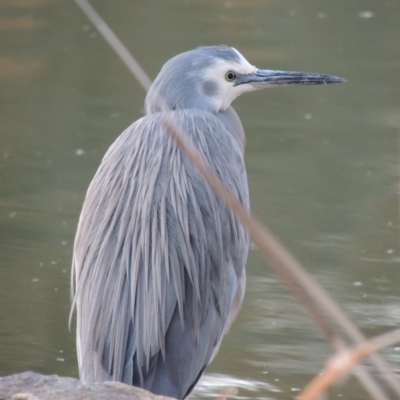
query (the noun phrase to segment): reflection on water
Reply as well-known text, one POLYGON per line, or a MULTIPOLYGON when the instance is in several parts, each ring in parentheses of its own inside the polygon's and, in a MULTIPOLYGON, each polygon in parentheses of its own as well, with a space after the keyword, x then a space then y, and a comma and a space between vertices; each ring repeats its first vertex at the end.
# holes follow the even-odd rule
POLYGON ((229 392, 229 398, 236 399, 250 398, 259 399, 274 399, 274 394, 281 391, 274 385, 266 382, 256 381, 249 379, 238 379, 234 377, 221 374, 204 374, 190 397, 193 398, 210 398, 214 399, 223 393, 229 392), (263 393, 262 397, 259 396, 261 391, 263 393), (269 393, 272 397, 268 397, 269 393))
MULTIPOLYGON (((257 67, 330 73, 349 79, 346 85, 312 88, 283 88, 246 95, 233 103, 247 131, 246 159, 253 212, 262 219, 337 299, 368 336, 400 326, 398 203, 398 161, 399 91, 394 82, 400 59, 399 7, 397 1, 369 2, 358 0, 338 6, 333 0, 264 2, 235 0, 209 3, 187 0, 166 2, 126 1, 108 2, 93 0, 95 6, 154 77, 163 63, 174 54, 201 45, 225 43, 238 48, 257 67)), ((67 327, 69 308, 69 276, 73 238, 85 191, 106 149, 123 129, 143 114, 144 93, 72 3, 58 0, 0 0, 0 226, 0 375, 32 369, 38 372, 77 376, 74 335, 67 327)), ((247 292, 243 310, 193 397, 214 397, 225 387, 237 387, 235 398, 270 399, 290 399, 321 369, 330 351, 328 343, 254 249, 249 256, 247 292)), ((352 378, 331 395, 364 400, 365 394, 352 378)), ((386 350, 387 360, 399 371, 399 347, 386 350)))

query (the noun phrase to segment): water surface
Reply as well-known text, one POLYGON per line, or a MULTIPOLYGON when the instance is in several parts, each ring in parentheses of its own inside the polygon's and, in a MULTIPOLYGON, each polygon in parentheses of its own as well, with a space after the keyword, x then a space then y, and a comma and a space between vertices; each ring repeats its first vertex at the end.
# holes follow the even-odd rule
MULTIPOLYGON (((240 97, 234 104, 247 133, 246 159, 253 212, 263 220, 341 304, 368 336, 400 326, 398 188, 398 140, 400 120, 398 73, 400 65, 400 3, 394 0, 340 2, 331 0, 233 1, 108 1, 94 0, 93 4, 132 51, 153 79, 168 57, 200 45, 231 44, 260 68, 312 71, 337 75, 348 79, 348 84, 319 87, 291 87, 259 92, 240 97)), ((143 114, 144 92, 71 1, 51 0, 0 0, 0 249, 0 376, 32 369, 38 372, 77 376, 74 333, 68 331, 69 297, 69 277, 74 234, 85 191, 105 151, 124 128, 143 114)), ((196 397, 215 396, 226 384, 239 386, 238 398, 265 399, 289 399, 321 369, 330 351, 327 342, 254 248, 249 254, 247 291, 243 310, 198 389, 196 397)), ((331 393, 351 399, 366 399, 363 391, 352 378, 331 393)), ((385 352, 394 369, 399 370, 399 346, 385 352)))

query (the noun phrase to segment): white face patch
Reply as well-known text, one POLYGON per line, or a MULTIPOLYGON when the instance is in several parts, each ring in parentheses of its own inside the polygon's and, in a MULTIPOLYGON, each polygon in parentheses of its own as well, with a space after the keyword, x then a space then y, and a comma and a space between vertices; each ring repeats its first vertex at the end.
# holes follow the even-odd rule
MULTIPOLYGON (((251 65, 244 57, 239 51, 232 47, 232 49, 236 52, 240 59, 240 64, 246 67, 246 70, 251 72, 246 72, 248 73, 252 73, 256 71, 257 69, 256 67, 251 65)), ((244 71, 239 71, 237 72, 246 73, 245 71, 244 71)))
POLYGON ((235 98, 242 94, 256 89, 250 84, 246 84, 235 86, 235 82, 230 82, 226 80, 226 72, 231 71, 243 74, 251 74, 256 72, 257 68, 249 63, 236 49, 232 48, 239 56, 239 62, 232 62, 224 60, 219 60, 204 72, 203 79, 206 81, 211 81, 216 83, 218 87, 218 92, 209 98, 217 112, 226 110, 235 98))

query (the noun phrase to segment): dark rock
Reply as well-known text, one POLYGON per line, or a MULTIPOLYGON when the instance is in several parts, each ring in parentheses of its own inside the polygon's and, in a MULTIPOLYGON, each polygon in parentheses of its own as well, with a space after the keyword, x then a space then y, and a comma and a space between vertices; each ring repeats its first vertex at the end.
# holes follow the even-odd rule
POLYGON ((0 377, 0 400, 104 400, 110 400, 114 399, 123 400, 171 400, 171 398, 162 396, 157 396, 145 390, 118 382, 108 382, 92 384, 84 384, 74 378, 62 377, 55 375, 43 375, 31 371, 4 377, 0 377))

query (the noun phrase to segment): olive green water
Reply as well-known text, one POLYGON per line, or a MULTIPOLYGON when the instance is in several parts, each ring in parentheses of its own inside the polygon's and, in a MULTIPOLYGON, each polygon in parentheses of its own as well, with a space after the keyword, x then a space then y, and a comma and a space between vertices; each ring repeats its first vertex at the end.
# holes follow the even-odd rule
MULTIPOLYGON (((253 212, 265 222, 346 310, 368 336, 400 326, 398 179, 400 112, 400 1, 339 1, 329 0, 163 1, 93 0, 94 5, 153 78, 169 57, 197 46, 222 43, 234 46, 259 68, 300 70, 333 74, 349 79, 347 84, 318 87, 289 87, 248 94, 235 101, 234 106, 240 116, 247 134, 246 160, 253 212)), ((106 149, 126 126, 143 114, 144 92, 71 0, 0 0, 0 376, 30 369, 44 373, 77 376, 74 333, 68 331, 69 279, 73 239, 84 193, 106 149)), ((239 387, 237 398, 290 399, 320 370, 330 351, 325 339, 255 250, 249 252, 247 293, 242 312, 193 397, 212 396, 228 384, 239 387)), ((331 398, 363 399, 368 398, 353 378, 333 390, 331 398)), ((400 346, 388 349, 384 354, 395 370, 400 371, 400 346)))

